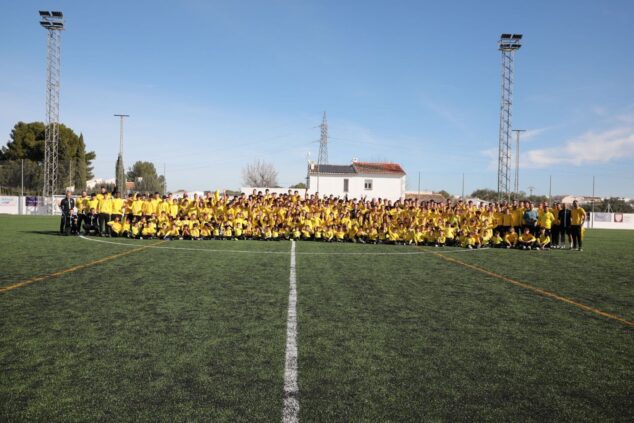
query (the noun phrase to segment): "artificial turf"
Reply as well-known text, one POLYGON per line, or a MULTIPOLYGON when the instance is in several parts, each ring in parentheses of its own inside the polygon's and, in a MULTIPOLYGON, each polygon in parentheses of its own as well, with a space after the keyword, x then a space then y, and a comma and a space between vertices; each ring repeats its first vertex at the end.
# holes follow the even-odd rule
MULTIPOLYGON (((300 421, 626 421, 634 419, 634 328, 512 284, 501 276, 525 283, 634 321, 634 232, 589 230, 584 251, 473 251, 379 245, 297 243, 297 266, 300 421), (497 278, 459 263, 500 274, 497 278), (461 261, 450 262, 435 253, 461 261)), ((0 294, 0 421, 279 421, 281 417, 290 247, 288 242, 176 241, 158 245, 155 241, 103 240, 127 245, 110 244, 54 235, 57 219, 0 216, 0 287, 120 253, 142 245, 152 247, 0 294)))

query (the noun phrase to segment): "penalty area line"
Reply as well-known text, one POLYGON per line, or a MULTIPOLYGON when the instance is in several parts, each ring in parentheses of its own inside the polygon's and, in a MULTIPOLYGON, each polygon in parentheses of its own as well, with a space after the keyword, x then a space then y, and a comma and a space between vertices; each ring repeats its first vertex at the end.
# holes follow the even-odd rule
POLYGON ((296 278, 296 242, 291 240, 290 265, 288 312, 285 362, 282 423, 295 423, 299 421, 299 397, 298 374, 297 322, 297 313, 296 309, 297 301, 296 278))
POLYGON ((615 314, 609 313, 591 306, 579 302, 569 298, 544 289, 539 288, 529 284, 513 279, 474 265, 464 262, 455 258, 446 256, 441 254, 435 254, 435 255, 445 260, 471 269, 510 283, 514 285, 533 292, 540 295, 574 306, 583 310, 620 323, 630 327, 634 327, 634 322, 628 320, 615 314))

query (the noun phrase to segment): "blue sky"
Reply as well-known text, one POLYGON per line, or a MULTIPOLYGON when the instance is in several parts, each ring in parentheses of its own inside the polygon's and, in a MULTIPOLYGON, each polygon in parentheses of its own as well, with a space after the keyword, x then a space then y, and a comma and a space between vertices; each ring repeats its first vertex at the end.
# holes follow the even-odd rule
POLYGON ((528 130, 522 138, 520 189, 533 186, 536 194, 548 194, 551 174, 553 194, 591 194, 593 174, 598 195, 634 196, 634 1, 533 1, 529 2, 467 1, 439 2, 403 1, 184 1, 121 2, 37 1, 7 2, 3 8, 0 79, 0 130, 6 141, 16 121, 44 120, 46 36, 38 21, 38 9, 63 10, 67 29, 63 34, 60 121, 83 133, 89 149, 96 151, 95 175, 113 178, 119 138, 119 123, 112 113, 127 113, 124 161, 149 160, 166 169, 169 190, 240 188, 243 165, 259 158, 273 163, 279 171, 279 183, 284 186, 304 181, 307 155, 316 161, 321 117, 326 109, 330 128, 329 162, 343 164, 355 158, 365 161, 386 160, 400 163, 408 173, 408 188, 417 191, 419 171, 422 189, 460 193, 463 172, 467 193, 478 188, 496 188, 500 89, 500 54, 495 43, 502 32, 524 33, 524 44, 516 57, 513 127, 528 130))

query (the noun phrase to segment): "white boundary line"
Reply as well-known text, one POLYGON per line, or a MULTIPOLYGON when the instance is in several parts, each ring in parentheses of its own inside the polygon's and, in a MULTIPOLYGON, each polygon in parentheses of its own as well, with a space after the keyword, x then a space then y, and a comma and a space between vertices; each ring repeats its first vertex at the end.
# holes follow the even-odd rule
POLYGON ((290 263, 290 270, 289 285, 290 283, 288 306, 287 331, 285 363, 283 400, 282 423, 295 423, 299 422, 299 397, 298 374, 297 330, 297 313, 296 309, 297 301, 296 278, 296 243, 291 240, 290 263))
MULTIPOLYGON (((406 251, 398 253, 394 252, 374 252, 370 251, 364 252, 305 252, 295 253, 298 255, 320 255, 327 256, 331 255, 370 256, 401 256, 416 255, 435 254, 474 253, 478 251, 489 250, 493 249, 486 247, 478 249, 463 249, 447 250, 439 249, 420 251, 406 251)), ((288 255, 289 251, 269 251, 247 250, 217 249, 199 248, 176 247, 148 245, 147 248, 151 248, 169 250, 198 251, 225 253, 258 254, 265 254, 288 255)), ((96 242, 113 245, 119 245, 129 247, 138 247, 139 243, 132 244, 85 237, 82 235, 78 237, 87 241, 96 242)))

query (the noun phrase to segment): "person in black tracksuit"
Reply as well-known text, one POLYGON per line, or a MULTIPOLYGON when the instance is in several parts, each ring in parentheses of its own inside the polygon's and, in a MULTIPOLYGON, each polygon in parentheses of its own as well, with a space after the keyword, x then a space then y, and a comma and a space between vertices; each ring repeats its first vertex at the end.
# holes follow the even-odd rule
POLYGON ((67 190, 65 198, 61 200, 60 204, 60 208, 62 213, 60 225, 60 234, 66 235, 70 234, 72 227, 71 215, 73 210, 75 207, 75 199, 72 198, 72 193, 67 190))
POLYGON ((565 203, 561 203, 561 210, 559 210, 560 231, 560 235, 559 239, 560 247, 565 247, 566 243, 566 236, 568 239, 568 243, 572 246, 571 229, 571 211, 567 207, 565 203))

